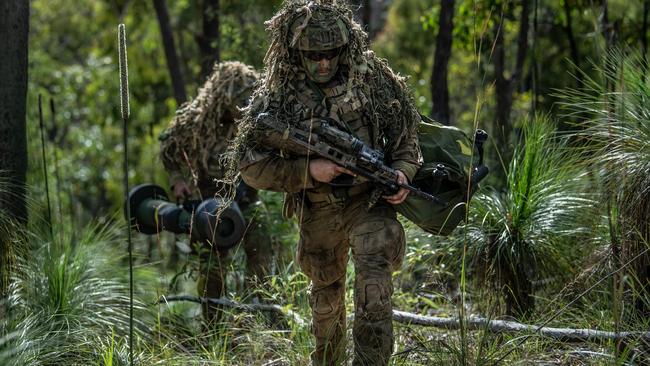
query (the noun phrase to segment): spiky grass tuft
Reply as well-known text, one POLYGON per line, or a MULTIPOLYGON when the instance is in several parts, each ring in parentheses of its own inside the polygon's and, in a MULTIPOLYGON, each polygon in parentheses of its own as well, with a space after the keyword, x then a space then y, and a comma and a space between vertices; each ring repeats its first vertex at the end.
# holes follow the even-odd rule
MULTIPOLYGON (((28 238, 32 247, 38 247, 30 255, 18 259, 8 297, 9 313, 3 324, 8 335, 0 339, 0 355, 11 355, 5 360, 7 365, 76 364, 95 364, 100 356, 108 351, 101 345, 118 344, 110 339, 123 339, 128 331, 128 288, 114 274, 114 262, 107 260, 111 256, 98 254, 114 248, 119 241, 115 231, 108 226, 90 226, 84 232, 81 239, 74 246, 65 238, 56 238, 52 241, 43 240, 41 235, 33 232, 28 238)), ((141 340, 146 338, 146 326, 140 321, 137 335, 141 340)), ((139 310, 144 313, 144 307, 139 303, 139 310)))
POLYGON ((577 135, 584 143, 584 150, 588 154, 591 168, 598 172, 603 182, 603 192, 606 202, 611 202, 611 236, 613 265, 617 266, 635 258, 624 275, 627 297, 633 298, 632 312, 628 315, 642 319, 650 316, 650 204, 650 102, 649 68, 641 53, 613 50, 605 56, 603 65, 593 65, 599 78, 588 78, 583 89, 568 89, 561 92, 564 101, 563 106, 567 116, 577 119, 577 135))
POLYGON ((595 216, 594 203, 590 194, 584 192, 585 178, 579 167, 579 157, 566 149, 567 140, 557 137, 552 121, 546 116, 537 116, 523 125, 523 140, 517 147, 507 173, 507 186, 504 192, 494 190, 479 194, 474 198, 468 223, 464 228, 464 235, 457 235, 455 242, 461 244, 467 240, 467 262, 471 272, 501 292, 506 305, 506 314, 522 317, 534 310, 534 297, 532 281, 567 271, 568 265, 565 253, 572 251, 565 243, 579 241, 589 237, 595 216))

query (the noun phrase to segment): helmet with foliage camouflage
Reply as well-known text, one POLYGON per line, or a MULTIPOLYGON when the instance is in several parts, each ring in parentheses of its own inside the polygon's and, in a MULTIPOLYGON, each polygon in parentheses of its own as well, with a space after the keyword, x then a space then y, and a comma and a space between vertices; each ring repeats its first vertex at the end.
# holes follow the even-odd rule
MULTIPOLYGON (((359 23, 354 20, 352 11, 347 0, 284 0, 278 12, 265 23, 271 41, 264 58, 265 71, 238 126, 238 133, 230 148, 225 164, 228 168, 224 179, 233 182, 237 181, 241 161, 244 155, 260 143, 267 132, 257 121, 260 113, 267 112, 279 119, 291 123, 295 120, 292 110, 297 101, 294 97, 295 85, 303 82, 308 75, 307 60, 314 62, 311 52, 327 54, 330 49, 339 49, 338 63, 346 70, 338 75, 347 95, 362 93, 372 103, 367 103, 369 122, 378 133, 373 137, 379 142, 386 132, 396 136, 411 133, 415 130, 420 119, 404 78, 393 71, 386 63, 367 48, 367 35, 359 23)), ((393 138, 384 147, 385 155, 390 155, 400 138, 393 138)))
POLYGON ((215 64, 212 73, 199 90, 195 99, 180 106, 169 126, 159 137, 161 144, 161 156, 164 166, 170 171, 182 171, 184 177, 190 176, 190 172, 212 178, 221 176, 221 168, 217 161, 219 155, 226 150, 228 142, 233 136, 236 130, 236 126, 233 122, 240 117, 240 108, 245 107, 248 101, 256 82, 260 79, 260 74, 251 66, 238 62, 223 62, 215 64))
POLYGON ((301 65, 309 79, 318 83, 325 83, 332 79, 339 69, 341 56, 350 40, 350 33, 341 13, 337 11, 332 4, 318 3, 312 1, 297 10, 290 21, 288 38, 290 42, 289 49, 297 50, 301 65))
POLYGON ((348 44, 350 36, 348 28, 340 16, 331 6, 310 2, 302 12, 295 18, 291 24, 290 31, 291 47, 303 51, 320 51, 334 49, 342 47, 348 44))

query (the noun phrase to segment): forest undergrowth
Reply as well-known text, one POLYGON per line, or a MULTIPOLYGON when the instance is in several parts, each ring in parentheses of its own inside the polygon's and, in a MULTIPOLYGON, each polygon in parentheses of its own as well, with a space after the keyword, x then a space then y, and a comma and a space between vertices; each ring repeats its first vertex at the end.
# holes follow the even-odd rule
MULTIPOLYGON (((118 223, 88 226, 72 240, 69 232, 50 238, 44 222, 40 228, 33 228, 26 237, 29 254, 18 262, 8 302, 8 313, 1 323, 3 335, 0 339, 0 365, 128 365, 128 277, 122 226, 118 223)), ((164 237, 148 259, 149 239, 139 236, 136 246, 136 283, 135 362, 140 365, 308 365, 313 341, 308 327, 272 313, 226 310, 221 323, 209 332, 202 328, 199 305, 188 302, 155 303, 164 295, 195 293, 191 256, 180 254, 173 263, 173 237, 164 237)), ((606 365, 617 364, 638 364, 647 350, 641 341, 632 341, 623 347, 610 343, 567 343, 529 334, 496 334, 486 329, 466 332, 396 324, 394 365, 493 365, 505 352, 512 351, 501 364, 606 365), (531 336, 522 346, 517 345, 525 336, 531 336)), ((467 315, 503 319, 504 299, 471 270, 466 275, 470 280, 464 292, 460 285, 460 266, 447 259, 462 256, 462 247, 450 245, 446 238, 433 237, 406 223, 409 245, 403 270, 395 275, 396 290, 394 304, 396 309, 426 315, 457 317, 462 303, 467 315)), ((579 251, 593 254, 574 258, 568 272, 539 275, 533 281, 536 309, 519 321, 538 325, 563 310, 548 326, 615 330, 613 307, 612 281, 606 280, 581 297, 581 292, 609 273, 611 266, 605 249, 595 243, 579 251)), ((284 250, 285 265, 277 269, 277 275, 260 284, 254 294, 243 295, 235 290, 243 280, 242 253, 236 253, 228 280, 232 292, 227 296, 239 302, 250 302, 253 297, 296 311, 303 319, 309 319, 310 313, 306 294, 307 278, 295 269, 291 250, 284 250)), ((278 246, 289 245, 296 235, 292 224, 272 233, 278 246)), ((267 193, 263 195, 266 210, 280 204, 279 195, 267 193)), ((646 320, 626 323, 626 330, 646 331, 650 324, 646 320)), ((352 293, 348 290, 347 303, 348 314, 352 313, 352 293)), ((353 270, 351 266, 348 271, 353 282, 353 270)), ((349 345, 353 336, 348 329, 349 345)))
MULTIPOLYGON (((650 357, 648 338, 632 337, 620 342, 608 341, 571 343, 530 332, 506 333, 486 329, 470 330, 464 321, 473 316, 561 328, 587 328, 613 332, 628 331, 647 332, 650 327, 647 268, 648 251, 650 144, 650 94, 645 75, 645 61, 634 55, 611 53, 598 71, 602 78, 587 80, 586 90, 562 90, 565 123, 575 122, 574 131, 557 131, 558 121, 546 115, 531 116, 519 124, 520 135, 511 162, 504 167, 505 185, 485 184, 472 200, 466 222, 447 238, 427 234, 405 221, 408 248, 402 269, 395 274, 394 309, 423 315, 461 318, 459 330, 449 330, 397 323, 393 365, 608 365, 647 364, 650 357)), ((128 365, 129 295, 124 221, 117 213, 79 228, 72 218, 54 214, 50 231, 44 204, 32 202, 29 227, 21 230, 0 217, 3 231, 17 244, 9 292, 0 321, 0 365, 128 365)), ((274 276, 259 280, 255 289, 244 291, 243 251, 235 246, 228 279, 229 298, 240 303, 279 304, 285 313, 293 310, 302 321, 271 312, 245 311, 226 308, 219 324, 208 330, 202 326, 199 304, 183 301, 165 301, 165 296, 195 293, 197 257, 179 251, 172 235, 135 238, 135 281, 134 358, 137 365, 308 365, 313 342, 309 328, 310 311, 307 298, 308 279, 297 268, 294 251, 298 236, 297 223, 281 219, 281 195, 262 191, 257 215, 271 230, 275 253, 274 276)), ((348 268, 346 308, 351 315, 354 273, 351 263, 348 268)))

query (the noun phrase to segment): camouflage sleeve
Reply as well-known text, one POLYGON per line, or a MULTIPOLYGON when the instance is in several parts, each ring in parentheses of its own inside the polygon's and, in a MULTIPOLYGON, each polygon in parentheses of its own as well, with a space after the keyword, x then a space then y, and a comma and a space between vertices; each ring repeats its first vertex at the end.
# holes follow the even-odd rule
MULTIPOLYGON (((402 171, 411 182, 417 172, 421 164, 421 153, 418 142, 417 127, 421 120, 421 118, 409 95, 401 94, 401 98, 394 100, 395 121, 401 121, 401 123, 394 123, 385 131, 387 139, 392 142, 390 151, 391 161, 391 166, 395 169, 402 171)), ((396 88, 407 88, 403 82, 392 87, 396 88)))
POLYGON ((392 154, 392 162, 391 164, 392 168, 402 171, 410 181, 412 181, 420 166, 420 155, 421 155, 418 142, 417 130, 413 129, 408 129, 405 135, 402 136, 397 146, 392 154))
POLYGON ((249 149, 240 161, 239 167, 243 180, 252 187, 257 189, 295 193, 305 189, 309 189, 314 187, 315 183, 308 170, 309 161, 307 157, 282 157, 270 152, 265 152, 253 149, 249 149))
POLYGON ((171 135, 171 131, 168 129, 159 135, 160 145, 160 156, 163 166, 168 174, 170 186, 174 186, 177 182, 185 180, 185 175, 181 166, 177 160, 178 150, 177 141, 171 135))
POLYGON ((279 112, 281 109, 279 100, 287 96, 281 95, 276 95, 265 89, 254 97, 243 118, 240 122, 240 126, 245 126, 240 129, 240 136, 244 140, 240 143, 245 146, 243 153, 237 161, 239 171, 245 183, 256 189, 293 193, 308 189, 314 188, 316 183, 309 173, 309 161, 307 157, 299 154, 285 155, 280 153, 284 146, 282 136, 257 125, 256 118, 262 112, 267 113, 281 119, 291 118, 284 113, 279 112), (242 131, 248 127, 247 133, 242 131))
POLYGON ((381 130, 380 134, 386 141, 385 152, 393 168, 402 171, 411 182, 421 165, 421 154, 418 141, 417 130, 421 118, 416 108, 411 94, 404 78, 392 70, 385 60, 377 58, 370 51, 369 56, 372 60, 371 67, 374 77, 367 81, 372 88, 371 93, 376 101, 376 106, 380 112, 378 116, 381 130))

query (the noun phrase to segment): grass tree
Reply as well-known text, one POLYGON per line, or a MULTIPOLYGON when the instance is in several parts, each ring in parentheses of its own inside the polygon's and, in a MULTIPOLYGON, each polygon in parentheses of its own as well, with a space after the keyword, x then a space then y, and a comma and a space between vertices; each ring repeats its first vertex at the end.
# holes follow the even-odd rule
POLYGON ((457 238, 466 248, 466 262, 471 273, 500 292, 508 315, 521 317, 530 313, 534 308, 533 280, 563 272, 568 267, 567 254, 571 249, 569 243, 576 243, 591 232, 591 220, 598 216, 593 213, 594 204, 585 191, 585 180, 579 169, 578 158, 566 149, 566 141, 557 137, 553 123, 545 116, 538 116, 524 124, 522 141, 518 144, 507 171, 507 184, 504 191, 494 190, 479 194, 473 199, 464 233, 457 238))
POLYGON ((612 263, 614 267, 624 266, 623 286, 634 310, 628 314, 642 319, 650 316, 650 136, 650 88, 647 62, 641 54, 615 50, 605 56, 603 64, 595 66, 599 78, 590 78, 584 73, 585 84, 581 90, 572 89, 563 91, 563 105, 571 117, 577 117, 578 123, 577 135, 585 142, 585 150, 591 157, 589 161, 593 170, 599 173, 603 183, 604 201, 609 202, 611 218, 610 222, 612 263))
MULTIPOLYGON (((52 242, 43 238, 48 236, 45 228, 30 229, 26 234, 27 246, 33 248, 28 255, 18 257, 8 299, 8 316, 0 320, 0 325, 6 332, 0 336, 0 364, 13 365, 97 364, 97 360, 108 357, 113 359, 112 364, 119 364, 118 358, 122 359, 122 364, 126 364, 126 345, 124 340, 128 332, 129 321, 128 304, 128 292, 123 279, 114 269, 118 262, 107 253, 120 242, 115 229, 93 226, 84 230, 82 237, 72 246, 69 237, 55 237, 52 242)), ((136 319, 137 334, 141 340, 145 336, 143 322, 136 319)), ((139 304, 140 314, 144 314, 142 308, 139 304)))

